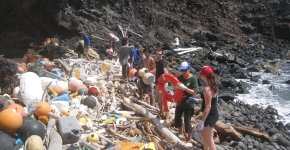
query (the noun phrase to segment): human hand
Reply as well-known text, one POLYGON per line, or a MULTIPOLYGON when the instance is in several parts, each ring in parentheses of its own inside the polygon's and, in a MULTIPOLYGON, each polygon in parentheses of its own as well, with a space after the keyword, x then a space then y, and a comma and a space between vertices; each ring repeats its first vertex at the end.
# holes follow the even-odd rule
POLYGON ((180 89, 184 91, 187 87, 182 83, 180 83, 176 85, 175 88, 180 89))
POLYGON ((200 120, 197 125, 196 127, 196 131, 199 133, 201 133, 203 131, 204 127, 204 121, 200 120))

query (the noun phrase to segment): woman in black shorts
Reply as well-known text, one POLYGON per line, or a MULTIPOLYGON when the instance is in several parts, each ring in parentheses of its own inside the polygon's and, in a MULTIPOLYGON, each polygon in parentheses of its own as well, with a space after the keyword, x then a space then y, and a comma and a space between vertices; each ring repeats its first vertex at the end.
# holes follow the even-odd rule
POLYGON ((201 79, 206 83, 206 86, 204 90, 201 94, 202 103, 201 110, 203 113, 201 117, 201 119, 196 127, 197 132, 201 133, 201 136, 205 150, 216 150, 216 146, 213 139, 213 130, 215 125, 219 118, 219 113, 217 107, 217 99, 218 85, 217 78, 212 68, 208 66, 204 66, 200 72, 198 73, 201 75, 201 79))

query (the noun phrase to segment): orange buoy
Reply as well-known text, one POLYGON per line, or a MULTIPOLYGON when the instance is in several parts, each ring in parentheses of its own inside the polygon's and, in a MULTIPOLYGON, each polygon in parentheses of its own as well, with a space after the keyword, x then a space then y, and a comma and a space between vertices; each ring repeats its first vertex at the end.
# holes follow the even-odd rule
POLYGON ((9 109, 17 109, 17 111, 22 115, 20 116, 25 116, 25 111, 23 107, 21 105, 17 104, 13 104, 11 105, 10 105, 6 108, 9 109))
POLYGON ((129 74, 129 78, 133 78, 135 75, 137 71, 135 68, 131 68, 133 69, 130 69, 129 74))
POLYGON ((53 86, 52 89, 58 94, 62 92, 65 92, 63 88, 59 86, 55 85, 57 86, 53 86))
POLYGON ((46 62, 50 62, 49 58, 43 58, 42 61, 46 62))
POLYGON ((12 134, 18 131, 18 129, 22 126, 23 120, 21 115, 17 109, 15 108, 11 109, 7 109, 3 110, 0 114, 0 130, 1 130, 9 134, 12 134))
POLYGON ((80 80, 77 79, 69 81, 69 89, 74 92, 77 92, 77 88, 81 85, 83 85, 83 82, 80 80))
POLYGON ((46 102, 38 102, 35 106, 35 108, 37 108, 35 112, 35 115, 39 117, 40 116, 47 116, 49 112, 51 112, 52 109, 51 108, 50 104, 49 104, 46 102), (36 107, 41 107, 39 108, 36 107))

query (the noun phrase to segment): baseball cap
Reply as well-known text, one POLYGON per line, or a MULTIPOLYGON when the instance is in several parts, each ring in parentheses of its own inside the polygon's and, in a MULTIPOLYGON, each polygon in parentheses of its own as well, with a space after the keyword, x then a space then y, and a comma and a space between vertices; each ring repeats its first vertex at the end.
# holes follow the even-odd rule
POLYGON ((203 75, 207 77, 212 73, 214 72, 212 68, 209 66, 204 66, 199 73, 201 75, 203 75))
POLYGON ((190 68, 190 63, 186 62, 182 62, 179 68, 179 70, 188 70, 186 69, 190 68))

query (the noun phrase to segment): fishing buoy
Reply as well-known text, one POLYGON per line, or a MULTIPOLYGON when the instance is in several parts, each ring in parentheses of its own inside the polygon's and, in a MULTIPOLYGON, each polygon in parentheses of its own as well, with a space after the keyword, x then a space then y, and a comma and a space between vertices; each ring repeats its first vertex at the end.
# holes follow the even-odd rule
POLYGON ((10 105, 6 108, 9 109, 13 109, 13 108, 17 109, 19 113, 23 116, 25 116, 25 111, 23 107, 21 105, 17 104, 14 104, 10 105))
POLYGON ((52 89, 58 94, 65 91, 64 90, 61 86, 60 86, 53 86, 52 89))
POLYGON ((131 68, 133 69, 130 69, 129 73, 129 77, 130 79, 134 77, 137 71, 135 68, 131 68))
POLYGON ((78 95, 88 95, 88 91, 87 88, 82 88, 78 89, 78 95))
POLYGON ((27 139, 25 143, 25 150, 42 150, 44 149, 43 144, 41 137, 40 137, 36 135, 33 135, 27 139))
POLYGON ((84 124, 85 126, 87 124, 88 120, 86 117, 82 116, 78 118, 78 122, 80 122, 84 124))
POLYGON ((154 75, 151 73, 145 73, 143 77, 142 78, 143 82, 148 85, 152 84, 155 80, 155 75, 154 75))
POLYGON ((96 105, 97 102, 95 101, 97 101, 95 97, 91 96, 89 96, 85 98, 84 101, 84 105, 89 106, 87 107, 93 109, 96 105))
POLYGON ((10 108, 12 109, 7 109, 3 110, 0 114, 0 130, 1 130, 9 134, 13 134, 13 133, 17 132, 17 131, 22 125, 23 121, 22 116, 16 108, 10 108))
POLYGON ((69 81, 69 89, 74 92, 77 92, 77 88, 82 85, 83 85, 83 82, 80 80, 76 79, 76 80, 69 81))
POLYGON ((95 133, 90 133, 87 138, 89 142, 91 142, 95 143, 99 142, 99 136, 95 133))
POLYGON ((49 112, 51 112, 52 109, 51 108, 50 104, 49 104, 46 102, 39 102, 35 105, 36 106, 34 107, 38 109, 36 109, 35 114, 37 116, 47 116, 49 112), (36 107, 41 107, 39 108, 36 107))
POLYGON ((40 139, 43 139, 45 135, 45 131, 46 131, 43 124, 36 120, 30 120, 32 121, 27 121, 26 123, 22 125, 19 132, 20 134, 20 138, 24 141, 26 141, 29 137, 33 135, 37 135, 38 136, 42 138, 40 139))
POLYGON ((146 74, 144 73, 146 73, 150 71, 146 68, 141 68, 138 72, 139 76, 142 77, 146 74))
POLYGON ((99 91, 97 87, 90 87, 88 91, 89 96, 90 95, 97 96, 99 93, 99 91))

